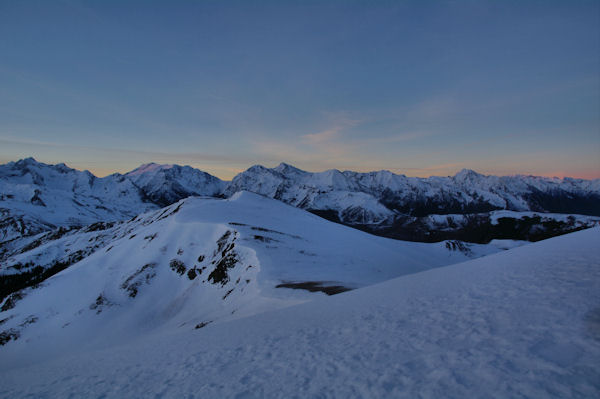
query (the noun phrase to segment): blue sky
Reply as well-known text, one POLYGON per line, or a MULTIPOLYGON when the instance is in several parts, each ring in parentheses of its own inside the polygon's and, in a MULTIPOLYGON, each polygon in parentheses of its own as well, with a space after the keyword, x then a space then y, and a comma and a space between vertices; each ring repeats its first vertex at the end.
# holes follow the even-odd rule
POLYGON ((273 166, 283 161, 311 171, 333 168, 363 171, 385 169, 414 176, 450 175, 465 167, 492 174, 531 174, 600 178, 600 1, 312 1, 298 2, 220 1, 0 1, 0 163, 32 155, 43 162, 60 162, 101 175, 130 170, 144 162, 189 164, 226 179, 254 164, 273 166))

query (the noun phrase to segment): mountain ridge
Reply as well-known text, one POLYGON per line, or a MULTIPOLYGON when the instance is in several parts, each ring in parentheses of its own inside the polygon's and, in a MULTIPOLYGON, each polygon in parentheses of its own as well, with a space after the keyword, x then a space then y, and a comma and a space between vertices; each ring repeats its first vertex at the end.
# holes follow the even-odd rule
POLYGON ((295 207, 250 192, 239 192, 228 198, 189 197, 162 209, 151 211, 126 222, 98 224, 82 228, 42 234, 32 241, 23 240, 0 260, 0 345, 28 347, 34 341, 69 336, 68 346, 76 340, 83 345, 94 335, 96 339, 145 334, 156 329, 188 329, 286 306, 311 299, 322 292, 330 294, 349 290, 397 277, 502 251, 499 246, 444 242, 431 244, 398 241, 375 236, 325 220, 295 207), (95 334, 81 334, 80 329, 91 325, 95 334))
MULTIPOLYGON (((600 179, 552 178, 520 175, 510 176, 483 175, 469 169, 463 169, 453 176, 421 178, 395 174, 384 170, 365 173, 332 169, 321 172, 307 172, 283 162, 273 168, 254 165, 227 182, 190 166, 148 163, 124 174, 117 173, 104 177, 97 177, 88 171, 79 171, 64 164, 51 165, 38 162, 31 157, 0 166, 0 242, 58 227, 80 226, 96 222, 124 220, 146 211, 163 207, 190 196, 228 197, 239 191, 251 191, 312 212, 327 219, 393 238, 430 241, 441 237, 426 234, 428 229, 448 232, 440 238, 465 239, 462 226, 457 233, 451 225, 461 220, 453 215, 488 215, 494 211, 537 212, 600 216, 600 179), (427 225, 429 215, 446 215, 454 221, 438 226, 427 225)), ((562 226, 559 230, 569 231, 578 226, 562 226)), ((490 217, 480 222, 490 225, 490 217)))

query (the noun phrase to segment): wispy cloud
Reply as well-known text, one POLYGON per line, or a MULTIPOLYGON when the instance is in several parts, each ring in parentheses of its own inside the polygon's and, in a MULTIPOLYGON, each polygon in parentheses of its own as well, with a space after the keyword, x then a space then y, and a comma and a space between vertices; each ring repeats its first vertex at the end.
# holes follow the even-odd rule
MULTIPOLYGON (((384 135, 369 132, 369 118, 365 117, 359 118, 343 112, 327 114, 329 125, 326 129, 312 133, 302 134, 293 139, 266 136, 252 141, 252 147, 257 159, 261 159, 275 163, 283 161, 291 163, 308 170, 315 171, 334 168, 364 171, 387 169, 400 173, 404 170, 418 172, 422 175, 429 171, 418 168, 396 168, 392 167, 398 162, 394 155, 390 155, 389 151, 381 152, 389 144, 405 143, 420 140, 435 134, 431 131, 419 130, 390 132, 386 131, 384 135), (378 154, 374 158, 373 153, 378 154)), ((443 167, 432 167, 430 173, 440 170, 447 171, 443 167)))
POLYGON ((328 127, 323 130, 312 133, 301 134, 292 139, 280 139, 266 136, 252 141, 252 148, 257 158, 276 161, 284 161, 304 165, 308 165, 312 168, 332 168, 351 159, 355 148, 355 141, 347 135, 348 131, 362 123, 361 119, 353 118, 347 112, 325 113, 328 127))
POLYGON ((318 145, 319 146, 335 141, 337 139, 341 138, 342 134, 345 130, 350 129, 360 124, 364 120, 353 118, 345 112, 339 112, 337 113, 328 113, 327 115, 330 120, 329 123, 330 127, 322 131, 302 135, 301 138, 303 142, 314 146, 318 145))
POLYGON ((302 136, 303 141, 311 145, 318 145, 333 140, 343 128, 342 126, 337 126, 332 128, 325 130, 321 132, 308 134, 302 136))

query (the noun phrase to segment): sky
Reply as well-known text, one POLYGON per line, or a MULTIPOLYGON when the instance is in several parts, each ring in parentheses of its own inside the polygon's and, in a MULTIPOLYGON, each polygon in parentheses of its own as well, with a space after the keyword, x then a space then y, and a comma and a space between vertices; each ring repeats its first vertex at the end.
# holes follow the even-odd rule
POLYGON ((126 172, 146 162, 188 164, 227 180, 256 163, 272 167, 283 161, 311 172, 332 169, 366 171, 385 169, 410 176, 451 175, 464 168, 497 175, 523 174, 600 178, 600 1, 590 1, 309 1, 154 1, 0 0, 0 164, 31 156, 42 162, 61 163, 102 176, 115 172, 126 172))

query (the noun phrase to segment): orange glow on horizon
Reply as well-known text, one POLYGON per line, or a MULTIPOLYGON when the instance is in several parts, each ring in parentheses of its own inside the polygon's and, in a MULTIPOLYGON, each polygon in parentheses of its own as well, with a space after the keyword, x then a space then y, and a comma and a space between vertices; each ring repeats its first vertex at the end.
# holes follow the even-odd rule
MULTIPOLYGON (((558 178, 562 179, 566 177, 588 180, 600 179, 600 171, 581 171, 574 173, 570 173, 563 171, 559 171, 543 173, 528 172, 528 171, 521 172, 507 171, 508 170, 495 171, 473 168, 467 168, 472 169, 476 172, 484 175, 505 176, 523 175, 528 176, 537 176, 551 178, 558 178)), ((338 170, 351 170, 362 173, 365 173, 382 170, 388 170, 393 173, 410 177, 428 178, 433 176, 438 177, 454 176, 463 168, 422 168, 424 169, 412 168, 409 170, 382 167, 378 169, 360 168, 338 168, 338 170)), ((244 168, 216 167, 196 165, 189 165, 226 181, 230 181, 238 174, 246 170, 253 165, 244 168)), ((79 165, 66 165, 82 170, 87 169, 96 176, 103 177, 116 173, 123 174, 135 169, 138 165, 134 167, 108 168, 93 168, 79 167, 79 165)), ((300 169, 315 173, 324 171, 328 169, 307 169, 297 166, 300 169)), ((274 167, 278 165, 263 165, 267 167, 274 167)))

